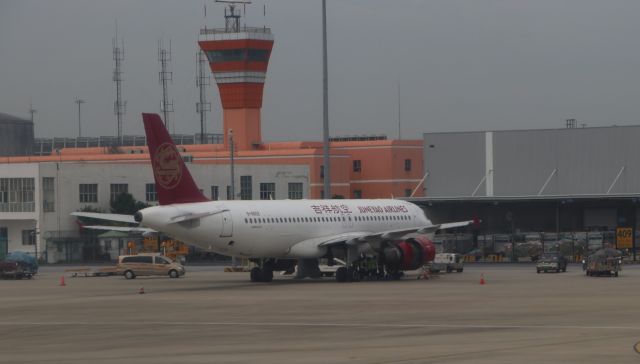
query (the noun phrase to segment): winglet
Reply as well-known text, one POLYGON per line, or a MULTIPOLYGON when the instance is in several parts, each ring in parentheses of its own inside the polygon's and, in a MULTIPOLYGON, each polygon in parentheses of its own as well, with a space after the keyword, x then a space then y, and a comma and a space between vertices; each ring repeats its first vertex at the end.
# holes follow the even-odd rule
POLYGON ((143 113, 142 116, 149 149, 151 164, 153 169, 157 193, 160 205, 181 203, 204 202, 208 200, 199 190, 162 121, 158 114, 153 114, 143 113))

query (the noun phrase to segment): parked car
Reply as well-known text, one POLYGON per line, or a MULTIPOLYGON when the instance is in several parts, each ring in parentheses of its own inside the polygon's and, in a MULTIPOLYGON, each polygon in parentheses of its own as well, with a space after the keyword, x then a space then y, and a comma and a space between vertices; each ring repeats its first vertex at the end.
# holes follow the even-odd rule
MULTIPOLYGON (((334 258, 334 265, 329 265, 328 259, 324 258, 318 260, 319 265, 320 275, 323 277, 334 277, 337 270, 341 267, 345 267, 346 263, 340 259, 334 258)), ((297 274, 297 264, 291 270, 287 271, 282 271, 281 274, 284 275, 293 275, 297 274)))
POLYGON ((133 279, 137 276, 150 276, 154 275, 163 276, 168 276, 172 278, 178 278, 186 273, 185 268, 180 264, 170 260, 169 258, 156 254, 140 254, 138 255, 131 255, 119 256, 116 272, 128 279, 133 279))
POLYGON ((536 269, 537 273, 544 271, 545 273, 550 271, 561 272, 566 272, 567 265, 568 261, 562 254, 556 253, 544 253, 538 260, 536 264, 536 269))

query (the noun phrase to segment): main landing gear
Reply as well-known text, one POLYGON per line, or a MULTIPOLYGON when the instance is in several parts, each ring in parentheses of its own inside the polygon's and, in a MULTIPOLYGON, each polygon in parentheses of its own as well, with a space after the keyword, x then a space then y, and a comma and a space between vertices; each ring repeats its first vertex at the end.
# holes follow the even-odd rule
POLYGON ((262 269, 258 267, 255 267, 251 269, 250 273, 250 277, 252 282, 271 282, 273 279, 273 270, 266 269, 262 269))
POLYGON ((262 261, 259 267, 255 267, 251 269, 250 274, 250 278, 252 282, 271 282, 273 279, 273 272, 274 268, 272 263, 269 261, 262 261))

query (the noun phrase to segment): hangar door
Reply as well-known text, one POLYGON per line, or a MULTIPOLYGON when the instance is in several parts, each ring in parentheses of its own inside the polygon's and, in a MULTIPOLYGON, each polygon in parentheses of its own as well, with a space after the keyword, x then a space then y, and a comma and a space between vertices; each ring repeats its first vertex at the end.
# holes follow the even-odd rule
POLYGON ((602 209, 584 209, 584 228, 597 228, 606 227, 610 230, 615 228, 617 225, 617 213, 616 209, 600 208, 602 209))

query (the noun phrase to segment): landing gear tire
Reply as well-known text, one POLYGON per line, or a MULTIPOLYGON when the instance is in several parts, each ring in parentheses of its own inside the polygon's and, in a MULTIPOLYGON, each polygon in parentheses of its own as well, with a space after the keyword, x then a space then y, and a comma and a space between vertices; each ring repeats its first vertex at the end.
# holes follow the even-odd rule
POLYGON ((360 275, 358 271, 356 269, 352 268, 347 268, 347 275, 348 281, 355 282, 359 281, 360 279, 360 275))
POLYGON ((271 282, 273 279, 273 270, 269 269, 263 269, 261 272, 261 282, 271 282))
POLYGON ((335 277, 337 282, 346 282, 347 280, 347 268, 345 267, 341 267, 336 270, 335 277))
POLYGON ((261 269, 257 267, 253 267, 250 272, 250 276, 251 282, 260 282, 260 280, 262 273, 261 269))

